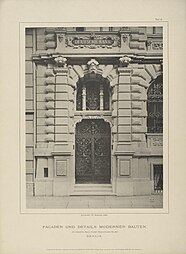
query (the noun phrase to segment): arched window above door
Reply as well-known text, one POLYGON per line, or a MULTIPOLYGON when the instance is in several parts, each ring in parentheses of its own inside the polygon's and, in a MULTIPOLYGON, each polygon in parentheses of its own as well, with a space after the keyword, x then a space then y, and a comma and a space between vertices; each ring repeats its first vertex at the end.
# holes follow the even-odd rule
POLYGON ((158 76, 150 86, 149 86, 147 94, 147 110, 148 114, 147 119, 147 132, 150 133, 163 133, 163 76, 161 75, 159 76, 158 76))
POLYGON ((104 79, 98 78, 89 78, 91 79, 86 79, 80 80, 77 85, 76 104, 76 110, 80 111, 93 110, 110 110, 110 91, 108 82, 104 79))

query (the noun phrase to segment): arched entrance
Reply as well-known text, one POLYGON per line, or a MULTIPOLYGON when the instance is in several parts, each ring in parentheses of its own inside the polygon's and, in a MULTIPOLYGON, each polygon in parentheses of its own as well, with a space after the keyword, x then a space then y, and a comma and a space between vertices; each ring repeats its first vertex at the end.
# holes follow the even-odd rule
POLYGON ((85 119, 78 123, 77 124, 76 128, 75 145, 75 175, 76 183, 106 183, 110 183, 111 177, 111 134, 110 125, 102 119, 85 119))

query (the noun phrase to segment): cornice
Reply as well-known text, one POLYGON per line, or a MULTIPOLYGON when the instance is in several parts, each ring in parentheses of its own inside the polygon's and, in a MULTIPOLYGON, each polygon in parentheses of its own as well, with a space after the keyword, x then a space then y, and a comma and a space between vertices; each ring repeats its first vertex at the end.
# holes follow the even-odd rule
MULTIPOLYGON (((93 55, 87 54, 74 54, 64 53, 63 56, 67 59, 67 63, 68 65, 79 64, 86 64, 88 60, 92 58, 96 59, 100 64, 112 64, 119 65, 120 63, 119 59, 123 57, 124 55, 123 53, 113 54, 91 54, 93 55)), ((161 64, 163 59, 163 54, 161 53, 155 53, 157 54, 144 52, 143 54, 126 54, 131 60, 130 59, 130 64, 161 64)), ((62 55, 59 53, 52 53, 50 54, 46 53, 40 53, 36 54, 33 54, 32 57, 33 62, 37 63, 41 63, 52 64, 56 65, 55 59, 62 55)))

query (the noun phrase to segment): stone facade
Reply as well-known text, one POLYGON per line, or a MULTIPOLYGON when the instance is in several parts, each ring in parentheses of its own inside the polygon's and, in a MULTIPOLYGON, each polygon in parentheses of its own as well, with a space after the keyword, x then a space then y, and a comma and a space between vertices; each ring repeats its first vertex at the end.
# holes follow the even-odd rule
POLYGON ((163 165, 163 138, 162 133, 147 133, 147 92, 150 85, 158 76, 162 75, 163 43, 163 36, 161 27, 125 27, 109 29, 105 28, 87 28, 83 29, 71 28, 26 28, 26 63, 25 67, 26 105, 26 173, 27 195, 46 196, 92 195, 115 195, 120 196, 149 195, 154 192, 154 165, 163 165), (109 184, 76 184, 75 159, 76 154, 75 140, 76 126, 84 119, 102 119, 110 124, 111 134, 111 177, 109 184), (88 77, 103 81, 109 84, 110 98, 110 110, 76 110, 77 84, 88 77))

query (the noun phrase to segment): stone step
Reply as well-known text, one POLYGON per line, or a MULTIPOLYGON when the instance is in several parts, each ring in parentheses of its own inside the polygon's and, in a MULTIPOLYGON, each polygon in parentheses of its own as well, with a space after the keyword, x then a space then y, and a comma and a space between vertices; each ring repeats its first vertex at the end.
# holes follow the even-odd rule
POLYGON ((73 193, 70 195, 114 195, 113 193, 112 186, 111 184, 75 184, 73 193))

